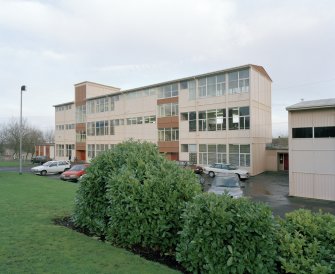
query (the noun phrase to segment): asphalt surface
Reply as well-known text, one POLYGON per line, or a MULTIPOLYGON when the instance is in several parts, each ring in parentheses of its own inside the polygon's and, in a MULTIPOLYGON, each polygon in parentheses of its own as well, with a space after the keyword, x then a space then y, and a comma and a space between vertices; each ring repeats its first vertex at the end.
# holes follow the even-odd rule
MULTIPOLYGON (((335 201, 330 201, 313 199, 289 196, 289 177, 287 172, 265 172, 259 175, 251 177, 245 181, 241 181, 241 184, 244 196, 248 197, 255 201, 263 202, 267 204, 272 208, 274 215, 278 215, 284 217, 286 213, 301 208, 310 210, 314 212, 319 212, 320 209, 324 212, 330 213, 335 215, 335 201)), ((205 190, 209 188, 212 179, 207 176, 205 178, 205 190)))
MULTIPOLYGON (((244 196, 249 197, 253 200, 266 203, 272 208, 274 215, 278 215, 284 217, 287 212, 302 208, 311 210, 315 212, 321 210, 335 215, 335 201, 320 200, 297 197, 289 197, 289 180, 287 172, 265 172, 259 175, 251 177, 245 181, 241 181, 241 184, 244 196)), ((19 172, 19 167, 0 167, 0 171, 13 172, 19 172)), ((202 175, 205 179, 204 188, 205 192, 210 187, 212 179, 208 176, 202 175)), ((59 174, 47 175, 49 179, 59 180, 59 174)), ((28 173, 32 172, 30 170, 33 165, 27 167, 23 167, 22 171, 28 173)))

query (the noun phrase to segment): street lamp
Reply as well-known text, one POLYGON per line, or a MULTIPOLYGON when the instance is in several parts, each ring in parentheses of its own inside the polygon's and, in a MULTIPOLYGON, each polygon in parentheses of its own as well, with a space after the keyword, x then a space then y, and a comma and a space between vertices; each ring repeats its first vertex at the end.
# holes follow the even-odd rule
POLYGON ((22 87, 21 85, 21 89, 20 106, 20 148, 19 157, 20 159, 19 158, 20 163, 19 174, 22 175, 22 92, 25 91, 26 91, 26 87, 24 84, 22 87))

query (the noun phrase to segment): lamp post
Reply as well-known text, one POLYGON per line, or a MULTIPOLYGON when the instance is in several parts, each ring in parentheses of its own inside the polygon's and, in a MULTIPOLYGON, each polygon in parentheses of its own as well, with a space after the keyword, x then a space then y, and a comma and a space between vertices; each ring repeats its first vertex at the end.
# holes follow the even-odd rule
POLYGON ((19 174, 22 175, 22 92, 25 91, 26 91, 26 87, 24 84, 22 87, 21 85, 21 89, 20 104, 20 144, 19 159, 20 157, 19 162, 20 160, 19 174))

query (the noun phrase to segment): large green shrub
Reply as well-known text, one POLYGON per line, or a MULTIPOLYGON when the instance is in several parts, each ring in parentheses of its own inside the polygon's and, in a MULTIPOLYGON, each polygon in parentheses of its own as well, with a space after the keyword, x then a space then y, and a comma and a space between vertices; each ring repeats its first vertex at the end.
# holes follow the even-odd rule
POLYGON ((114 168, 112 155, 109 153, 103 153, 93 160, 85 175, 82 180, 76 196, 74 213, 73 218, 76 224, 77 225, 88 230, 96 235, 104 237, 108 226, 109 218, 107 214, 108 202, 106 195, 108 178, 113 172, 114 168))
POLYGON ((233 199, 226 195, 220 196, 205 193, 196 197, 191 204, 189 203, 182 217, 184 224, 181 233, 180 242, 177 248, 177 260, 188 270, 195 273, 272 273, 275 269, 276 252, 277 248, 275 235, 276 227, 271 211, 265 204, 255 203, 245 199, 233 199))
POLYGON ((200 186, 194 174, 190 171, 181 169, 174 163, 167 160, 159 154, 156 146, 151 143, 134 141, 130 140, 117 145, 114 149, 96 157, 90 167, 78 193, 75 214, 76 223, 89 229, 96 234, 107 235, 108 240, 122 246, 140 245, 166 253, 173 253, 178 239, 177 233, 180 229, 180 216, 187 202, 200 192, 200 186))
POLYGON ((281 221, 281 228, 279 231, 279 259, 283 270, 288 273, 335 273, 335 216, 330 214, 316 213, 312 213, 311 211, 301 209, 296 211, 286 214, 286 219, 281 221))
POLYGON ((187 201, 190 201, 196 194, 200 193, 200 186, 194 174, 190 171, 181 169, 174 163, 164 159, 158 166, 156 163, 148 163, 144 174, 144 179, 142 182, 136 175, 136 171, 130 166, 124 168, 117 174, 111 176, 108 197, 110 202, 109 215, 111 220, 107 236, 109 240, 118 244, 129 246, 138 244, 164 253, 173 254, 178 240, 178 231, 181 229, 180 218, 187 201))

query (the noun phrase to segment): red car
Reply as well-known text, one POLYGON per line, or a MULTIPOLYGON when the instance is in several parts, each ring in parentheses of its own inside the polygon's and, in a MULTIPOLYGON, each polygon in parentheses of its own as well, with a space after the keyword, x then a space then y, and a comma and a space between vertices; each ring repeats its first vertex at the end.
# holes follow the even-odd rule
POLYGON ((73 166, 68 170, 62 173, 60 177, 61 180, 72 181, 78 181, 82 175, 84 175, 86 172, 86 168, 90 165, 88 164, 79 164, 73 166))

